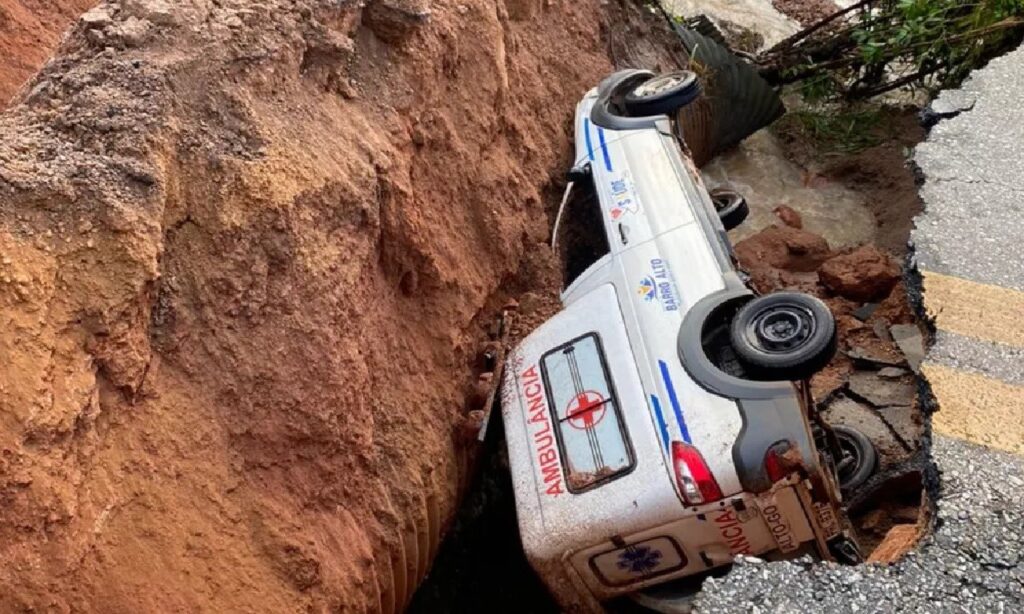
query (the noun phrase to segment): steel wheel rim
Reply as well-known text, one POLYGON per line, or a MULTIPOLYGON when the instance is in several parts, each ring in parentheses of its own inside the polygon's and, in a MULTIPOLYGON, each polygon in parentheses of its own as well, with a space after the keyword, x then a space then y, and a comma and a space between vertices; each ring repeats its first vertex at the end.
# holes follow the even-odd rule
POLYGON ((720 213, 728 211, 735 208, 740 203, 740 196, 736 194, 717 194, 712 196, 712 201, 715 207, 716 212, 720 213))
POLYGON ((845 483, 848 479, 857 469, 863 461, 858 446, 845 435, 837 432, 836 435, 842 455, 839 465, 839 474, 840 484, 845 483), (847 463, 842 462, 849 458, 853 462, 847 463))
POLYGON ((814 334, 816 327, 815 319, 810 311, 794 305, 777 305, 764 308, 754 316, 746 326, 746 336, 752 344, 766 352, 775 354, 789 352, 806 344, 814 334))
POLYGON ((687 75, 683 74, 672 74, 655 77, 638 85, 634 90, 634 94, 640 97, 651 97, 672 89, 686 80, 687 75))

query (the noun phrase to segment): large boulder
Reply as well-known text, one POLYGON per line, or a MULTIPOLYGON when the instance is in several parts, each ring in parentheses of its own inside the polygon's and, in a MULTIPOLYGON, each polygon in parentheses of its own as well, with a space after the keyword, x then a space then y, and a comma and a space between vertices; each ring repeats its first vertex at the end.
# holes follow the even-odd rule
POLYGON ((794 272, 811 272, 816 270, 832 253, 826 240, 819 235, 788 225, 781 226, 772 225, 737 243, 734 248, 738 258, 745 268, 752 269, 767 267, 794 272))
POLYGON ((819 269, 819 279, 824 286, 837 295, 851 300, 864 302, 885 299, 901 278, 901 270, 897 262, 891 256, 872 245, 866 245, 828 259, 819 269))

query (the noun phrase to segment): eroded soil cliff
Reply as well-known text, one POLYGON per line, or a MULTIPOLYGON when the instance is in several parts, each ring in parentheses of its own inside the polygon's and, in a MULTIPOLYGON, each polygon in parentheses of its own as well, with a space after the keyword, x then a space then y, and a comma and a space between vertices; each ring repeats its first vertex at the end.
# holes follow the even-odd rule
POLYGON ((78 21, 58 52, 0 119, 0 611, 356 611, 400 608, 428 566, 440 531, 452 515, 468 446, 464 425, 482 341, 499 307, 517 290, 527 256, 547 238, 549 206, 542 198, 553 174, 568 166, 571 105, 612 67, 603 22, 636 20, 635 6, 582 1, 497 0, 337 2, 333 0, 128 0, 100 4, 78 21))
POLYGON ((56 46, 62 34, 83 11, 95 4, 95 0, 0 0, 0 108, 4 107, 21 85, 40 67, 56 46))

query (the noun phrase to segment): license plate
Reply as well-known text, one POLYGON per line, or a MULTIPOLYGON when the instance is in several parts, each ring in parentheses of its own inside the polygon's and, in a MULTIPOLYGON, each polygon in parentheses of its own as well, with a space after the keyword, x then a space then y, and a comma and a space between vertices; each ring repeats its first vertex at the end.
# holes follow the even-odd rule
POLYGON ((762 517, 780 551, 785 552, 790 552, 797 549, 800 543, 777 500, 774 494, 757 498, 762 517))
POLYGON ((834 511, 829 505, 817 501, 814 505, 816 515, 820 526, 828 539, 836 535, 840 532, 839 524, 834 511))

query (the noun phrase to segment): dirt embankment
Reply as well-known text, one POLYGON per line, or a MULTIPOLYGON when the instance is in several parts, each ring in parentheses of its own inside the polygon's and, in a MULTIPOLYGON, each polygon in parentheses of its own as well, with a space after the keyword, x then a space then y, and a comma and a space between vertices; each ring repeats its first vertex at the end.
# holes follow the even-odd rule
POLYGON ((56 46, 62 34, 81 13, 95 4, 97 0, 0 0, 0 110, 4 107, 22 84, 44 63, 56 46))
POLYGON ((910 107, 883 107, 878 110, 878 120, 861 136, 871 144, 852 153, 822 151, 821 145, 787 129, 775 129, 787 157, 804 168, 808 185, 813 185, 822 180, 840 183, 865 197, 865 203, 874 216, 876 224, 874 244, 901 258, 905 254, 914 217, 923 210, 914 173, 908 165, 907 153, 924 139, 925 132, 919 122, 917 109, 910 107))
POLYGON ((55 58, 0 118, 0 588, 0 611, 356 611, 398 608, 427 567, 439 529, 453 514, 463 452, 463 422, 481 340, 496 311, 522 284, 523 258, 548 237, 544 195, 550 176, 568 166, 571 105, 611 67, 601 22, 623 21, 621 5, 596 2, 485 1, 340 3, 326 0, 221 1, 127 0, 102 4, 77 23, 55 58))

